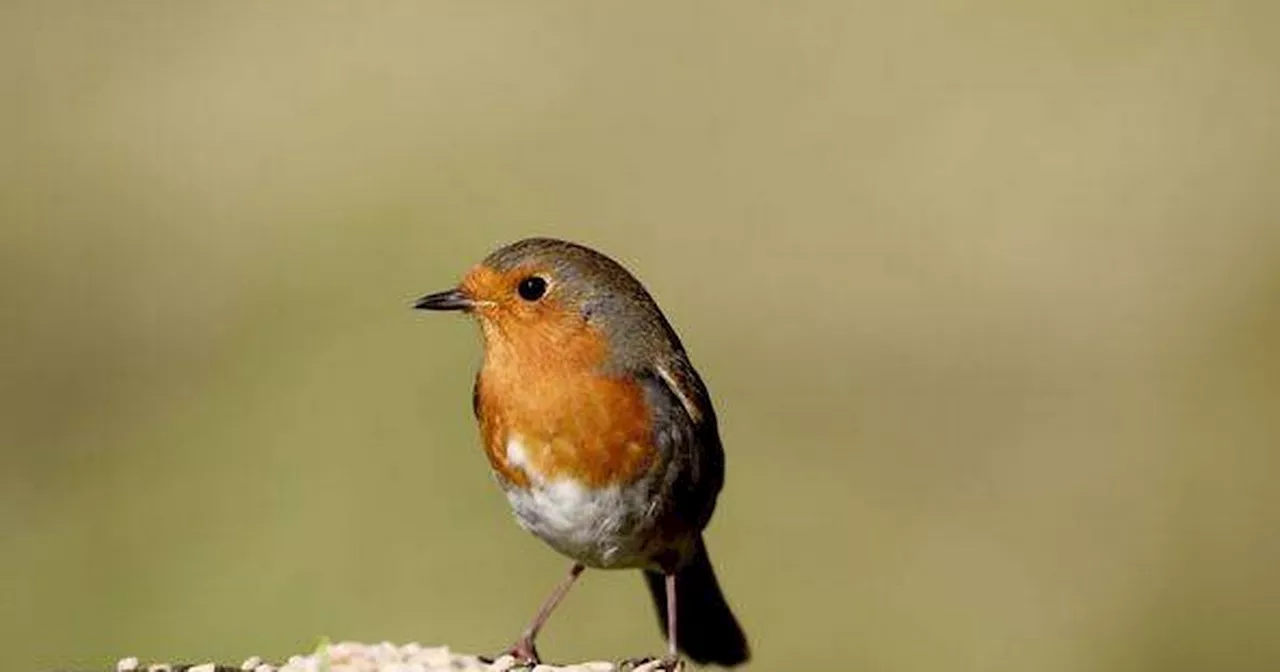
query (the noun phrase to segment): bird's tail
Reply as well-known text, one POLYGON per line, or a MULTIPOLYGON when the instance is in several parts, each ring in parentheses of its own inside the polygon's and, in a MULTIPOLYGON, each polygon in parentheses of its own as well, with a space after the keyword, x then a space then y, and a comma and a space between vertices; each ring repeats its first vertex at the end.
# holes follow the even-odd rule
MULTIPOLYGON (((745 663, 751 655, 745 635, 721 591, 703 541, 699 539, 695 558, 676 575, 677 619, 677 637, 679 649, 698 664, 713 664, 730 667, 745 663)), ((655 604, 664 635, 667 631, 667 620, 665 578, 661 572, 644 571, 645 579, 655 604)))

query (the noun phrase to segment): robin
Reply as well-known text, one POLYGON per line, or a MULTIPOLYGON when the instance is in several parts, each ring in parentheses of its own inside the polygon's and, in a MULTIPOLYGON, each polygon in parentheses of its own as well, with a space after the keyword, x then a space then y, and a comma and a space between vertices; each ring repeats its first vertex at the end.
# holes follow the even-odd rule
POLYGON ((488 460, 521 526, 573 561, 568 574, 546 600, 509 653, 522 663, 537 664, 536 638, 542 626, 585 568, 642 570, 668 641, 667 663, 676 664, 680 651, 698 663, 735 666, 749 660, 749 645, 719 586, 701 534, 711 518, 723 480, 724 457, 710 396, 672 327, 641 283, 617 262, 587 247, 556 239, 529 238, 498 249, 469 271, 457 288, 425 296, 414 304, 418 309, 467 312, 478 319, 484 342, 484 359, 473 389, 473 404, 488 460))

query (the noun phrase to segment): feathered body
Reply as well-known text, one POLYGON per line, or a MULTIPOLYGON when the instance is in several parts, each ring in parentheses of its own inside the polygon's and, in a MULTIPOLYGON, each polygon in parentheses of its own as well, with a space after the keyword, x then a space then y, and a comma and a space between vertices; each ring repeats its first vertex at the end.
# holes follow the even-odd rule
POLYGON ((656 600, 662 598, 663 574, 675 576, 680 595, 680 644, 695 660, 734 664, 747 658, 746 642, 717 585, 700 535, 710 519, 724 478, 724 458, 712 404, 677 335, 642 285, 618 263, 588 248, 559 240, 540 238, 521 241, 496 251, 468 273, 456 292, 480 322, 485 354, 474 388, 474 408, 488 460, 521 525, 561 553, 588 567, 645 569, 656 600))

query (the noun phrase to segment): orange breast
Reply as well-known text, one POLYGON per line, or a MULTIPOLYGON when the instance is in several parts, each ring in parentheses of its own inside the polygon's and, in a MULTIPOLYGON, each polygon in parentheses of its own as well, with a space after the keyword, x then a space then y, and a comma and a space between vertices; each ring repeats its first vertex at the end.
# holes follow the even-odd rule
POLYGON ((545 335, 521 334, 506 324, 502 334, 486 334, 486 359, 477 380, 477 409, 487 456, 493 468, 509 483, 526 487, 534 480, 570 477, 586 485, 601 486, 634 481, 648 471, 655 456, 651 438, 651 419, 641 386, 632 379, 598 375, 597 368, 605 353, 603 340, 595 332, 585 329, 559 334, 552 340, 545 335), (521 445, 515 456, 509 449, 513 439, 521 445))

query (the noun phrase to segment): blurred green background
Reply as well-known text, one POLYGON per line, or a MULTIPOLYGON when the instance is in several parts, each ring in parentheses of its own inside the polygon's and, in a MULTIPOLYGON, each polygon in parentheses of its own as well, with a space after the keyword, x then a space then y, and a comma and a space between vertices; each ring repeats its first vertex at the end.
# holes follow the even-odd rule
MULTIPOLYGON (((730 471, 709 543, 726 588, 755 642, 757 669, 960 670, 1280 670, 1280 55, 1276 3, 1019 3, 930 1, 910 3, 4 2, 0 21, 0 669, 105 668, 125 654, 156 661, 283 657, 331 639, 418 641, 486 653, 511 641, 567 564, 515 525, 484 464, 469 407, 479 337, 466 321, 408 310, 413 297, 449 286, 491 247, 535 233, 578 239, 618 257, 648 284, 683 337, 718 402, 730 471)), ((636 574, 590 572, 545 632, 542 652, 557 661, 660 651, 656 620, 636 574)))

